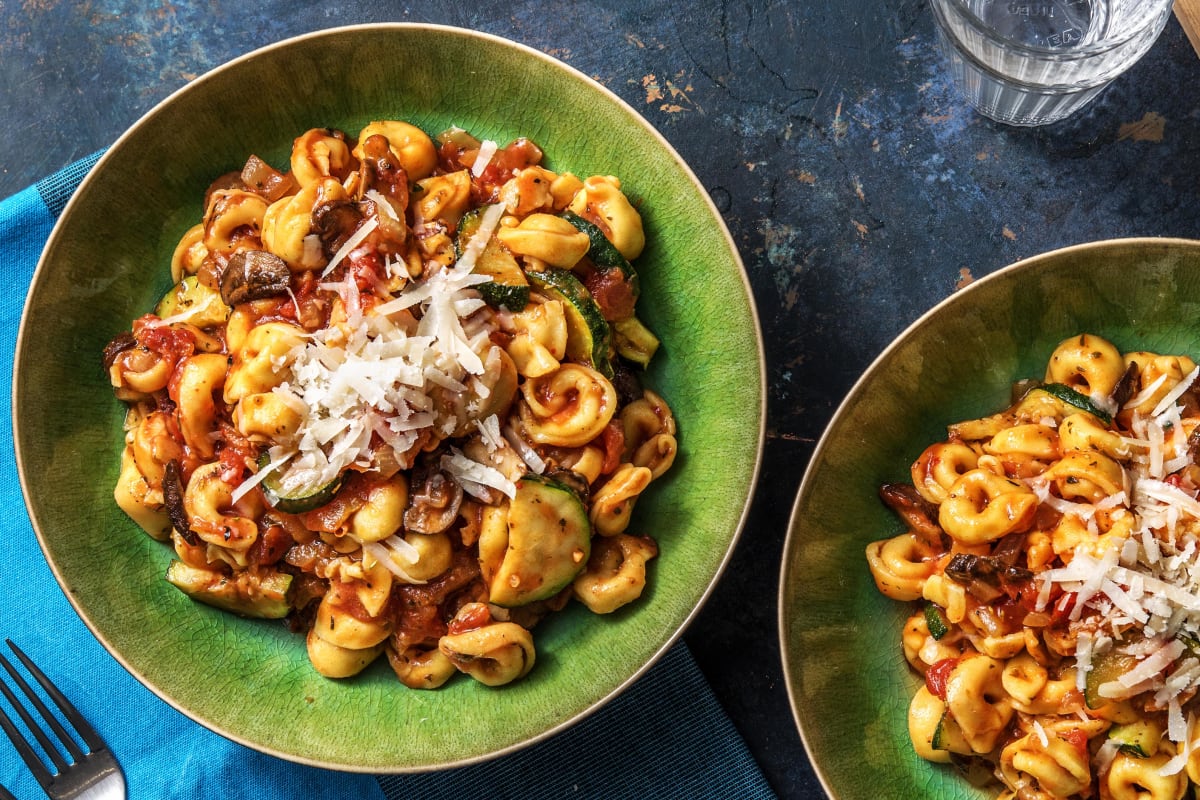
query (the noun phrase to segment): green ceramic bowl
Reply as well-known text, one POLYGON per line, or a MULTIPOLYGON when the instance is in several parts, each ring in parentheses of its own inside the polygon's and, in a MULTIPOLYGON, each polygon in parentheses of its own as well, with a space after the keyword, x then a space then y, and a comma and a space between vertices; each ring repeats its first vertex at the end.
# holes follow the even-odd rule
POLYGON ((116 142, 77 191, 49 240, 30 292, 16 355, 14 423, 22 486, 44 552, 63 589, 93 633, 131 673, 177 709, 228 738, 287 759, 354 771, 410 772, 467 764, 527 746, 577 722, 633 683, 679 636, 716 583, 741 529, 761 458, 765 397, 762 344, 747 278, 730 236, 702 187, 671 147, 633 110, 595 82, 541 53, 491 36, 445 27, 395 24, 336 29, 289 40, 242 57, 197 80, 154 109, 116 142), (594 616, 577 604, 537 628, 538 666, 526 680, 494 691, 463 676, 435 693, 407 690, 381 662, 354 680, 323 680, 309 667, 302 638, 273 623, 245 620, 193 603, 162 580, 171 552, 139 531, 113 504, 123 418, 99 362, 102 347, 169 288, 169 256, 182 233, 200 217, 204 189, 215 176, 239 167, 250 152, 284 167, 293 137, 313 126, 355 131, 378 118, 404 118, 433 134, 454 124, 502 143, 525 134, 544 148, 552 168, 618 176, 643 213, 649 243, 639 262, 643 289, 641 314, 665 343, 646 381, 668 399, 678 419, 681 442, 676 470, 639 501, 633 529, 656 536, 662 548, 641 601, 609 617, 594 616))
POLYGON ((779 597, 781 647, 792 709, 811 758, 830 796, 839 800, 982 798, 994 795, 974 789, 948 767, 928 763, 914 755, 907 732, 907 706, 919 683, 901 653, 900 629, 912 607, 885 598, 876 590, 863 555, 867 543, 902 532, 902 524, 878 499, 878 487, 885 482, 910 482, 909 467, 927 445, 945 437, 945 425, 1006 408, 1014 379, 1042 376, 1053 346, 1073 334, 1088 332, 1110 339, 1119 349, 1200 354, 1200 242, 1166 239, 1132 239, 1081 245, 1028 259, 989 275, 950 297, 914 323, 867 370, 835 414, 813 456, 795 502, 782 565, 779 597))

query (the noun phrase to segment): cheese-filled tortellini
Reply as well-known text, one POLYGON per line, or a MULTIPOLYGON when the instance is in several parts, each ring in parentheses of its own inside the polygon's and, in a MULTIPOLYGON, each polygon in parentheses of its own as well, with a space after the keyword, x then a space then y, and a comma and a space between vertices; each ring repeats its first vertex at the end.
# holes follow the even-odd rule
POLYGON ((264 213, 262 236, 263 243, 270 252, 280 257, 293 270, 313 269, 324 266, 326 262, 319 243, 313 241, 314 236, 319 239, 319 234, 314 233, 314 210, 330 204, 348 202, 348 194, 340 182, 329 176, 310 181, 296 194, 283 197, 270 205, 264 213))
POLYGON ((115 396, 127 406, 113 502, 167 554, 166 599, 153 587, 133 587, 154 602, 179 603, 181 594, 212 609, 258 620, 285 620, 318 677, 340 682, 367 673, 395 674, 398 690, 435 690, 455 680, 474 693, 520 680, 538 667, 534 632, 544 619, 575 603, 604 616, 637 603, 649 590, 659 545, 642 501, 651 483, 672 475, 681 435, 666 398, 655 393, 648 368, 659 342, 636 312, 646 296, 632 263, 645 241, 640 217, 613 176, 587 179, 547 165, 541 147, 524 136, 497 143, 454 127, 432 135, 410 121, 383 116, 355 130, 316 126, 292 134, 283 164, 249 153, 242 168, 213 177, 199 215, 168 232, 170 290, 104 347, 102 362, 115 396))
POLYGON ((570 210, 597 225, 625 258, 631 260, 636 259, 641 253, 645 245, 645 238, 641 215, 621 190, 621 180, 612 176, 592 176, 585 180, 582 188, 571 201, 570 210))
POLYGON ((203 246, 210 253, 230 254, 240 249, 253 249, 259 245, 264 220, 268 206, 261 196, 252 192, 231 189, 214 191, 203 221, 203 246))
MULTIPOLYGON (((1191 599, 1200 551, 1200 439, 1199 368, 1191 355, 1121 347, 1119 342, 1088 332, 1061 338, 1043 354, 1045 367, 1014 377, 1007 404, 982 416, 946 421, 945 435, 918 451, 902 481, 880 485, 877 496, 896 516, 865 549, 865 566, 881 595, 907 605, 899 643, 918 683, 908 711, 908 730, 915 756, 980 776, 987 797, 1057 800, 1184 798, 1199 787, 1194 700, 1200 685, 1195 637, 1200 621, 1191 599)), ((631 404, 622 411, 627 438, 655 428, 653 416, 631 404)), ((922 425, 922 420, 892 420, 888 423, 922 425)))
POLYGON ((248 395, 265 393, 283 383, 285 373, 283 369, 284 362, 292 350, 304 342, 304 332, 292 324, 281 322, 268 322, 253 328, 246 337, 245 341, 233 357, 224 387, 224 398, 227 403, 238 402, 248 395))
POLYGON ((514 225, 502 226, 496 235, 506 248, 517 255, 529 257, 549 265, 562 268, 570 268, 579 262, 588 251, 590 244, 588 236, 562 217, 543 213, 534 213, 514 225))
POLYGON ((303 188, 329 177, 341 181, 353 170, 354 163, 351 151, 342 132, 331 129, 321 129, 317 128, 306 131, 294 140, 290 160, 291 175, 303 188))
POLYGON ((596 370, 580 364, 566 363, 550 374, 528 379, 521 386, 523 401, 520 405, 520 416, 524 430, 532 441, 543 444, 571 447, 586 444, 600 435, 615 413, 617 406, 617 395, 612 383, 596 370))
POLYGON ((354 151, 354 155, 361 160, 364 155, 360 144, 372 135, 383 135, 387 140, 390 148, 411 181, 420 181, 431 175, 437 165, 437 152, 433 142, 428 135, 412 124, 397 120, 372 121, 358 133, 359 144, 354 151))

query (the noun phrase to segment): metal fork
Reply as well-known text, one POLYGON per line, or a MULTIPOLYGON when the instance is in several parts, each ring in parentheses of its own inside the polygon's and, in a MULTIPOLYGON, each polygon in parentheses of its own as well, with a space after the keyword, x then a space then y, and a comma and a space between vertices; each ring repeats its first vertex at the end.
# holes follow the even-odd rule
POLYGON ((0 663, 44 721, 58 738, 58 746, 53 742, 43 726, 36 722, 24 703, 20 702, 6 682, 0 680, 0 691, 16 711, 54 767, 51 771, 1 707, 0 726, 51 800, 125 800, 126 792, 123 772, 104 741, 65 696, 25 654, 9 639, 6 643, 28 671, 38 682, 87 747, 87 753, 81 749, 76 739, 63 725, 5 656, 0 652, 0 663))

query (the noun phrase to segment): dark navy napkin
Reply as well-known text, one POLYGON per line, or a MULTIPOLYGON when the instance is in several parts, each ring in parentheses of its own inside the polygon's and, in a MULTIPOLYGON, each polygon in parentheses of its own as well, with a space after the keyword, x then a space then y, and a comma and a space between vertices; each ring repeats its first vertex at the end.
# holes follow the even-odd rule
MULTIPOLYGON (((367 776, 306 767, 256 752, 208 731, 162 701, 126 672, 96 641, 70 606, 42 556, 23 505, 13 454, 10 377, 0 389, 0 436, 3 440, 0 486, 0 586, 4 587, 5 611, 0 620, 0 638, 12 638, 39 663, 98 729, 124 767, 131 799, 206 798, 265 800, 276 798, 385 798, 389 800, 593 798, 773 798, 773 793, 682 641, 624 694, 576 726, 540 744, 499 759, 459 769, 411 776, 367 776)), ((30 278, 54 223, 73 192, 99 157, 93 154, 0 203, 0 262, 5 280, 0 283, 0 357, 12 363, 18 326, 30 278)), ((9 743, 0 737, 0 782, 22 800, 45 797, 9 743)))

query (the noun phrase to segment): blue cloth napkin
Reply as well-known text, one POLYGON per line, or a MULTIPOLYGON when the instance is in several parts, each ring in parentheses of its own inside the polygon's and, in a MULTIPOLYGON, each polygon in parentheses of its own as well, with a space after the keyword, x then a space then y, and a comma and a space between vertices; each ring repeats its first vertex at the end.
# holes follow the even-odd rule
MULTIPOLYGON (((0 467, 0 504, 9 511, 0 518, 0 586, 4 587, 5 611, 0 621, 0 638, 11 638, 36 660, 100 732, 123 766, 131 798, 210 798, 265 800, 276 798, 385 798, 389 800, 482 797, 490 800, 556 798, 770 798, 774 796, 736 730, 710 690, 685 644, 679 643, 627 692, 576 726, 536 746, 496 760, 455 770, 409 776, 371 776, 310 768, 262 754, 208 731, 162 701, 126 672, 96 641, 70 606, 42 556, 24 507, 13 456, 10 377, 0 389, 0 438, 4 439, 0 467)), ((38 257, 58 215, 98 157, 93 154, 0 203, 0 356, 11 364, 24 300, 38 257)), ((44 797, 13 747, 0 737, 0 782, 22 800, 44 797)))

